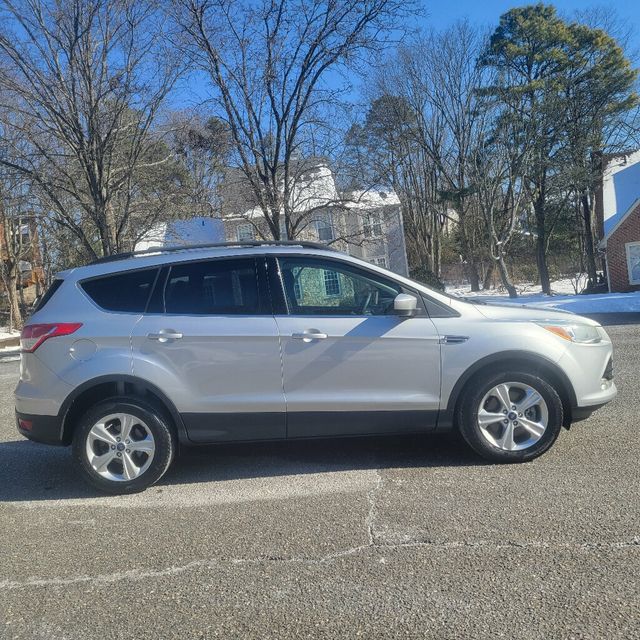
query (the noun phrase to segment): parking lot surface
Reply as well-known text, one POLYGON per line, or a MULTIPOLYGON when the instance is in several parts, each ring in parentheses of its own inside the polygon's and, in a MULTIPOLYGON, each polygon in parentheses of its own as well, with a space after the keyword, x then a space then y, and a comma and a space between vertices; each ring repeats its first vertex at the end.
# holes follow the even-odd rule
POLYGON ((76 639, 97 638, 536 638, 640 638, 640 378, 640 328, 632 325, 608 327, 616 349, 614 360, 619 396, 613 403, 561 435, 551 452, 526 465, 497 466, 484 463, 454 436, 252 444, 195 449, 184 452, 160 484, 134 497, 102 497, 84 484, 71 463, 70 449, 42 446, 22 439, 14 428, 12 393, 19 366, 13 361, 0 366, 0 638, 76 639))

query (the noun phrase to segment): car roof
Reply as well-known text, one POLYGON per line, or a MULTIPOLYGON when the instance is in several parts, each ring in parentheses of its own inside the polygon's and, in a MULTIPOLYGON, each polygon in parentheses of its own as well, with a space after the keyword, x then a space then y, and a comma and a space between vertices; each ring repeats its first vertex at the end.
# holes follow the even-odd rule
POLYGON ((241 256, 297 254, 303 253, 309 255, 328 256, 339 256, 343 258, 352 258, 348 255, 325 246, 313 243, 277 242, 279 243, 266 243, 201 245, 178 247, 159 248, 126 254, 118 254, 101 259, 84 266, 72 268, 58 273, 57 277, 64 279, 82 279, 148 267, 158 266, 211 258, 231 256, 241 256))
POLYGON ((451 297, 404 276, 395 273, 359 258, 323 245, 311 242, 274 241, 272 242, 254 242, 160 248, 127 254, 122 254, 99 260, 86 266, 76 267, 58 273, 56 277, 77 282, 89 278, 109 275, 131 270, 221 257, 240 256, 281 255, 303 255, 334 258, 374 271, 427 294, 443 303, 452 305, 451 297))

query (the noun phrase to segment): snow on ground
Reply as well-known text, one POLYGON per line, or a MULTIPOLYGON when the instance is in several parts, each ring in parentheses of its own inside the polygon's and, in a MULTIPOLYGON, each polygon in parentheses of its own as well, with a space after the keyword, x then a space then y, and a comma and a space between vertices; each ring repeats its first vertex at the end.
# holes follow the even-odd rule
MULTIPOLYGON (((471 292, 469 284, 461 286, 446 286, 446 292, 454 295, 463 296, 477 296, 484 297, 489 296, 493 297, 502 296, 508 297, 508 292, 501 286, 497 288, 479 292, 471 292)), ((572 295, 576 294, 576 288, 579 292, 586 283, 580 279, 576 284, 576 280, 571 278, 564 278, 552 282, 551 287, 553 294, 572 295)), ((540 284, 528 283, 514 285, 519 295, 541 294, 541 289, 540 284)))
POLYGON ((552 282, 551 288, 554 295, 549 296, 541 293, 540 285, 517 285, 518 297, 514 299, 509 298, 506 291, 499 289, 471 293, 469 287, 447 287, 446 292, 462 297, 469 297, 491 303, 522 305, 550 309, 560 309, 580 314, 593 314, 635 312, 640 314, 640 292, 622 293, 611 293, 584 295, 576 295, 574 286, 575 280, 568 278, 552 282))
POLYGON ((10 338, 19 338, 20 334, 20 331, 15 331, 9 332, 8 327, 6 327, 0 326, 0 340, 2 340, 10 338))

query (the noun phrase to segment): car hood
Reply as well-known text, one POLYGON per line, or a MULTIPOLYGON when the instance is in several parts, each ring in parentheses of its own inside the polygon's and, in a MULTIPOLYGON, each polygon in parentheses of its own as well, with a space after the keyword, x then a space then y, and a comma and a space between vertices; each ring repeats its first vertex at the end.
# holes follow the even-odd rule
POLYGON ((476 309, 484 316, 489 319, 501 321, 524 322, 530 321, 539 322, 543 321, 567 323, 568 322, 577 322, 598 327, 599 323, 595 321, 568 311, 521 305, 498 304, 488 303, 486 304, 477 306, 476 309))

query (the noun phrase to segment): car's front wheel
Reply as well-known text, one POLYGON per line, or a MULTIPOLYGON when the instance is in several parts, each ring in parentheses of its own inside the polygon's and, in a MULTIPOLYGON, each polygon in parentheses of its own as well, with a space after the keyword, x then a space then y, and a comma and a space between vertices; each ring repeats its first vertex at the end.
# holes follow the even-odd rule
POLYGON ((507 371, 499 374, 476 378, 467 387, 459 403, 458 418, 459 429, 468 444, 483 457, 493 462, 525 462, 540 456, 552 446, 559 434, 563 423, 563 406, 557 391, 544 379, 536 375, 515 371, 507 371))
POLYGON ((88 481, 102 491, 113 494, 136 493, 159 481, 169 467, 175 454, 175 437, 165 417, 153 406, 135 398, 114 398, 98 403, 84 414, 75 429, 73 443, 73 455, 88 481))

